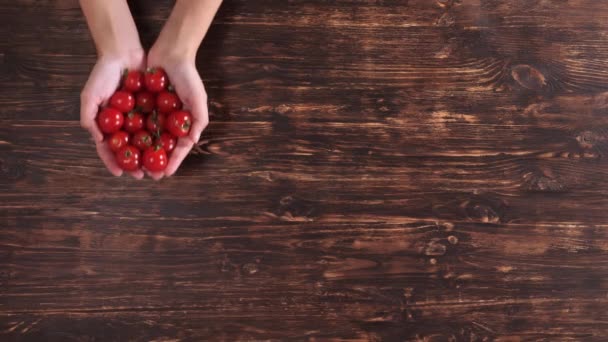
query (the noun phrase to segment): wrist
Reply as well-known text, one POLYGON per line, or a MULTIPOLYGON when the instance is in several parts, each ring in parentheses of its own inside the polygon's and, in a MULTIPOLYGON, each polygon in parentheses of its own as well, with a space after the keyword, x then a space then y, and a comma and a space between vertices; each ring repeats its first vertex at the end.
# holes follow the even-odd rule
POLYGON ((125 46, 121 47, 117 46, 112 48, 99 49, 98 54, 98 59, 105 59, 118 60, 122 62, 126 65, 139 65, 144 60, 145 52, 141 46, 131 47, 133 46, 125 46))
POLYGON ((139 39, 138 31, 112 29, 118 24, 109 25, 105 38, 97 45, 97 51, 99 58, 103 57, 123 60, 128 61, 141 60, 145 53, 139 39))
POLYGON ((195 62, 197 47, 192 47, 187 44, 175 42, 169 43, 159 38, 149 51, 149 58, 154 61, 159 61, 161 60, 165 63, 174 64, 186 62, 188 63, 195 64, 195 62))
POLYGON ((170 16, 166 22, 151 52, 153 51, 165 59, 169 58, 173 60, 186 61, 190 63, 195 63, 197 51, 221 1, 217 0, 208 0, 204 1, 194 0, 179 0, 175 4, 170 16))
POLYGON ((96 46, 98 57, 106 59, 110 58, 131 61, 135 60, 139 58, 143 59, 143 49, 140 42, 138 32, 126 1, 122 0, 110 0, 106 1, 88 0, 80 0, 81 7, 87 19, 87 23, 96 46))

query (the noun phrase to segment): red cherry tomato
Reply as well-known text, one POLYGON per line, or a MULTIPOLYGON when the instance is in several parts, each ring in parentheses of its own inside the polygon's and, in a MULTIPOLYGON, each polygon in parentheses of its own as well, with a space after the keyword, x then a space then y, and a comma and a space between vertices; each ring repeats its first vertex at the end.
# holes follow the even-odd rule
POLYGON ((117 132, 116 132, 110 137, 109 142, 110 149, 114 152, 116 152, 122 148, 123 147, 128 145, 130 138, 128 133, 124 131, 119 131, 117 132))
POLYGON ((109 102, 110 106, 124 113, 126 113, 134 109, 135 104, 135 100, 132 94, 128 92, 124 91, 116 91, 111 97, 109 102))
POLYGON ((147 128, 149 132, 156 133, 162 132, 165 128, 166 115, 155 111, 152 112, 152 113, 147 116, 146 123, 146 128, 147 128))
POLYGON ((125 116, 123 129, 128 132, 130 133, 134 133, 138 131, 143 129, 144 125, 144 117, 141 113, 135 112, 131 112, 125 115, 125 116))
POLYGON ((149 68, 146 72, 144 76, 144 83, 147 90, 153 93, 157 93, 162 91, 167 88, 168 80, 165 71, 161 68, 149 68))
POLYGON ((141 112, 145 113, 149 113, 153 111, 155 103, 155 99, 153 94, 145 91, 141 92, 136 95, 136 105, 141 112))
POLYGON ((133 71, 127 71, 124 78, 123 83, 124 90, 134 93, 140 91, 142 87, 143 83, 143 76, 141 72, 136 70, 131 70, 133 71))
POLYGON ((145 168, 149 171, 156 172, 162 171, 166 168, 167 164, 167 158, 166 151, 162 147, 158 146, 150 147, 144 151, 143 163, 145 168))
POLYGON ((149 132, 142 130, 141 130, 134 134, 132 142, 133 146, 134 146, 143 151, 150 147, 150 145, 151 147, 153 142, 152 137, 149 132))
POLYGON ((121 148, 116 154, 116 161, 120 168, 126 171, 134 171, 138 169, 140 165, 141 161, 141 156, 139 150, 133 146, 128 145, 121 148))
POLYGON ((123 124, 124 119, 123 115, 119 110, 112 108, 106 107, 101 110, 98 115, 97 119, 99 128, 103 133, 110 134, 114 133, 120 130, 123 124))
POLYGON ((173 111, 168 117, 166 123, 166 129, 172 134, 177 137, 182 137, 187 136, 190 130, 192 123, 192 117, 190 113, 186 111, 173 111))
POLYGON ((176 138, 170 134, 166 133, 162 133, 161 136, 156 139, 156 143, 155 144, 162 147, 167 153, 169 153, 175 148, 176 144, 176 138))
POLYGON ((159 93, 156 99, 156 104, 157 110, 163 113, 169 113, 173 111, 180 110, 182 105, 182 103, 178 96, 174 93, 168 92, 169 91, 164 91, 159 93))

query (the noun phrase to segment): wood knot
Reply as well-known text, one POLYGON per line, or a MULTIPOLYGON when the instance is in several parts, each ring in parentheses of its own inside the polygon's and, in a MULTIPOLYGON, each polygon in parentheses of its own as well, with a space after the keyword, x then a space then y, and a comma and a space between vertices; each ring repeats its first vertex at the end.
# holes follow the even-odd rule
POLYGON ((413 295, 414 289, 413 287, 408 287, 403 289, 403 297, 407 298, 405 299, 410 299, 413 295))
POLYGON ((501 200, 493 198, 477 198, 472 200, 468 200, 462 203, 461 206, 464 210, 467 217, 474 221, 485 223, 501 223, 501 216, 500 211, 504 209, 505 205, 501 200))
POLYGON ((452 235, 448 237, 448 242, 453 245, 454 245, 458 244, 459 240, 456 236, 452 235))
POLYGON ((528 117, 537 117, 543 113, 550 105, 547 103, 533 103, 535 104, 531 104, 524 109, 523 114, 524 115, 528 117))
POLYGON ((275 215, 283 220, 292 221, 312 221, 313 217, 317 215, 317 208, 314 202, 298 198, 291 196, 284 196, 279 201, 279 206, 274 213, 275 215))
POLYGON ((525 186, 526 190, 534 192, 561 192, 565 190, 565 186, 561 182, 554 178, 547 175, 530 172, 524 175, 525 186))
POLYGON ((444 228, 446 232, 449 232, 454 230, 454 224, 450 222, 442 222, 437 224, 439 225, 437 226, 444 228))
POLYGON ((499 266, 495 268, 502 273, 507 273, 511 272, 515 268, 511 266, 499 266))
POLYGON ((454 0, 436 0, 437 5, 442 8, 449 8, 454 4, 454 0))
POLYGON ((447 250, 447 247, 436 240, 432 240, 425 246, 424 253, 425 255, 430 256, 441 256, 445 254, 447 250))
POLYGON ((210 99, 209 104, 209 113, 212 118, 230 117, 230 113, 229 108, 221 103, 210 99))
POLYGON ((593 109, 597 110, 600 109, 607 109, 608 107, 608 92, 604 92, 599 94, 598 94, 593 97, 593 109))
POLYGON ((0 175, 2 178, 14 181, 20 179, 22 179, 25 175, 25 164, 19 159, 12 156, 6 155, 0 155, 0 175))
POLYGON ((222 154, 221 147, 219 144, 211 145, 211 141, 208 139, 203 139, 193 146, 193 147, 189 154, 192 155, 201 155, 222 154))
POLYGON ((274 72, 278 70, 278 66, 267 64, 266 64, 262 66, 262 68, 263 70, 269 72, 274 72))
POLYGON ((546 80, 544 75, 540 71, 535 68, 528 65, 523 65, 519 65, 513 66, 511 70, 511 74, 514 80, 521 86, 527 89, 537 91, 542 90, 546 85, 546 80))
POLYGON ((580 147, 584 149, 590 149, 605 144, 608 140, 608 134, 602 131, 598 131, 588 130, 582 132, 576 136, 577 143, 578 142, 580 147))
POLYGON ((219 262, 219 268, 220 272, 225 273, 233 272, 234 271, 238 270, 238 265, 234 265, 230 260, 229 258, 225 257, 219 262))
POLYGON ((482 204, 476 204, 471 208, 470 213, 470 217, 476 219, 481 222, 486 223, 497 223, 501 220, 498 215, 492 208, 482 204))
POLYGON ((585 149, 588 149, 593 147, 596 139, 594 133, 590 131, 584 131, 577 136, 576 139, 580 146, 585 149))
MULTIPOLYGON (((454 339, 451 338, 451 336, 439 334, 429 334, 431 335, 422 336, 418 336, 416 340, 416 341, 433 342, 453 341, 454 339)), ((473 339, 470 340, 473 341, 473 339)))
POLYGON ((443 59, 448 58, 452 55, 455 49, 455 48, 454 44, 450 43, 450 44, 444 47, 436 53, 435 53, 434 57, 439 59, 443 59))
POLYGON ((564 191, 565 187, 559 180, 551 168, 539 166, 537 169, 527 173, 523 176, 527 190, 531 191, 548 192, 559 192, 564 191))
POLYGON ((280 114, 285 114, 292 111, 292 109, 290 106, 283 104, 281 104, 275 108, 275 111, 280 114))
POLYGON ((254 263, 247 263, 242 266, 243 271, 247 274, 252 275, 258 273, 259 269, 258 265, 254 263))
POLYGON ((256 171, 248 173, 250 174, 247 175, 253 177, 258 177, 267 181, 271 182, 275 181, 274 180, 272 172, 268 171, 256 171))
POLYGON ((294 202, 294 198, 291 196, 284 196, 286 197, 282 197, 279 202, 281 205, 282 206, 287 206, 294 202))
POLYGON ((447 27, 452 26, 455 24, 456 20, 452 14, 448 13, 445 13, 437 20, 436 25, 442 27, 447 27))

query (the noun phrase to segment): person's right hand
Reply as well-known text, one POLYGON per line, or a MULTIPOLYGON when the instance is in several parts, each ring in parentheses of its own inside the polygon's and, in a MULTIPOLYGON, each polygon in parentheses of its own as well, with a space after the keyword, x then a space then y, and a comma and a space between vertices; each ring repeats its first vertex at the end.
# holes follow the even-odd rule
MULTIPOLYGON (((113 56, 106 55, 100 57, 95 65, 81 94, 80 122, 82 127, 88 130, 92 136, 99 156, 109 171, 115 176, 121 176, 123 172, 116 162, 114 154, 109 147, 107 141, 104 141, 104 136, 97 126, 96 117, 100 106, 106 105, 110 97, 118 89, 124 69, 143 70, 145 63, 145 55, 142 49, 137 51, 113 56)), ((130 173, 134 178, 139 179, 144 177, 143 171, 138 170, 130 173)))
POLYGON ((176 93, 183 103, 184 109, 190 111, 192 115, 192 124, 189 135, 185 137, 178 138, 175 148, 172 152, 165 170, 161 172, 146 172, 152 179, 159 180, 166 176, 168 177, 174 174, 195 144, 199 141, 201 133, 205 129, 209 122, 207 102, 207 95, 201 78, 197 70, 194 58, 190 58, 182 55, 176 55, 166 52, 172 50, 157 43, 153 46, 148 55, 147 62, 147 67, 162 67, 166 73, 170 82, 174 88, 176 93))

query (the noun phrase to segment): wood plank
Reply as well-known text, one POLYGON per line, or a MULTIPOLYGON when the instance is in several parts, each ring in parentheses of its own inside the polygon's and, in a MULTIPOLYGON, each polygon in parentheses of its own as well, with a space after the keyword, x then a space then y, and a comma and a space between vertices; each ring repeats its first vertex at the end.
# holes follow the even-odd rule
MULTIPOLYGON (((423 324, 415 333, 458 335, 463 328, 492 336, 509 333, 518 336, 591 337, 600 334, 605 324, 605 311, 598 308, 606 302, 601 295, 608 285, 604 276, 608 264, 597 261, 604 259, 608 248, 605 229, 576 227, 504 226, 472 224, 442 225, 421 222, 402 226, 374 225, 357 228, 347 224, 343 228, 308 225, 231 227, 209 230, 203 239, 196 230, 167 225, 162 229, 141 228, 127 234, 120 229, 33 230, 23 248, 15 244, 9 248, 13 266, 7 276, 5 289, 13 310, 7 312, 6 322, 20 322, 19 317, 34 317, 49 324, 58 320, 97 321, 100 314, 111 332, 121 330, 113 325, 116 316, 132 321, 128 315, 134 313, 142 320, 155 315, 181 312, 202 319, 220 319, 224 322, 245 321, 261 330, 261 336, 289 336, 265 327, 270 319, 283 319, 295 336, 317 328, 304 322, 320 314, 321 331, 343 334, 413 337, 412 326, 423 324), (567 311, 560 320, 560 329, 538 331, 525 323, 546 316, 546 324, 552 324, 551 316, 567 311), (124 298, 125 286, 139 289, 124 298), (343 321, 348 329, 331 326, 343 321), (41 280, 50 278, 56 281, 42 284, 41 280), (588 317, 592 307, 598 315, 588 317), (256 322, 262 316, 265 322, 256 322)), ((191 327, 195 334, 205 334, 206 325, 191 327)), ((246 325, 234 327, 234 333, 247 334, 246 325)), ((32 331, 46 331, 43 324, 32 331)), ((61 332, 69 332, 71 328, 60 327, 61 332)), ((97 333, 85 330, 78 334, 97 333)))
MULTIPOLYGON (((286 96, 298 96, 299 89, 308 87, 329 88, 334 97, 343 97, 346 90, 385 87, 411 88, 427 97, 435 97, 437 92, 465 92, 474 99, 479 92, 507 91, 516 100, 522 100, 522 86, 512 75, 521 66, 529 66, 541 74, 545 83, 536 91, 549 96, 571 92, 605 91, 606 71, 601 62, 608 57, 608 41, 600 30, 604 22, 600 5, 596 2, 572 5, 540 3, 533 5, 498 2, 493 6, 475 2, 445 7, 429 1, 406 2, 402 11, 395 11, 395 4, 358 6, 354 11, 352 6, 323 4, 328 9, 320 15, 313 16, 318 7, 305 3, 282 6, 275 1, 265 5, 240 3, 221 12, 214 28, 202 49, 199 64, 214 100, 226 104, 225 95, 236 87, 237 94, 244 88, 273 93, 280 87, 286 96), (427 21, 428 25, 397 25, 398 20, 407 20, 412 15, 421 17, 412 21, 427 21), (434 15, 446 12, 452 16, 447 27, 438 24, 434 15), (556 9, 568 15, 558 22, 565 27, 549 21, 556 9), (280 26, 298 25, 298 33, 285 36, 280 26), (388 26, 375 26, 368 23, 384 22, 378 18, 390 18, 388 26), (375 37, 354 46, 359 37, 375 37), (326 24, 345 28, 338 30, 328 30, 326 24), (528 28, 534 20, 545 23, 528 28), (586 25, 579 23, 582 19, 592 21, 586 25), (259 23, 275 20, 273 25, 259 23), (470 18, 474 13, 481 18, 470 18), (231 30, 222 28, 231 24, 231 30), (329 64, 331 68, 318 68, 329 64)), ((7 118, 6 108, 12 108, 32 119, 63 118, 75 119, 78 113, 77 96, 94 61, 94 51, 76 2, 62 2, 36 6, 0 8, 6 17, 13 17, 13 11, 23 10, 27 15, 42 17, 24 31, 14 32, 3 49, 4 80, 0 93, 8 95, 16 89, 20 97, 2 96, 0 117, 7 118), (54 107, 51 113, 35 114, 42 103, 50 103, 54 107), (32 44, 42 39, 60 42, 60 44, 32 44), (58 16, 48 16, 49 6, 58 16), (29 36, 19 36, 22 32, 37 32, 29 36), (39 86, 51 90, 40 93, 39 86)), ((141 14, 148 27, 159 26, 169 8, 164 1, 141 14), (149 20, 158 20, 158 25, 150 24, 149 20)), ((137 9, 147 8, 141 4, 134 4, 137 9)))
MULTIPOLYGON (((209 94, 212 123, 175 177, 158 182, 109 177, 78 121, 78 95, 97 57, 77 1, 21 0, 0 6, 0 153, 0 340, 164 340, 509 341, 604 341, 607 333, 608 175, 608 72, 603 63, 608 57, 608 9, 602 1, 411 0, 407 1, 241 0, 224 2, 196 60, 209 94)), ((170 10, 172 1, 129 1, 145 47, 151 46, 170 10)))

